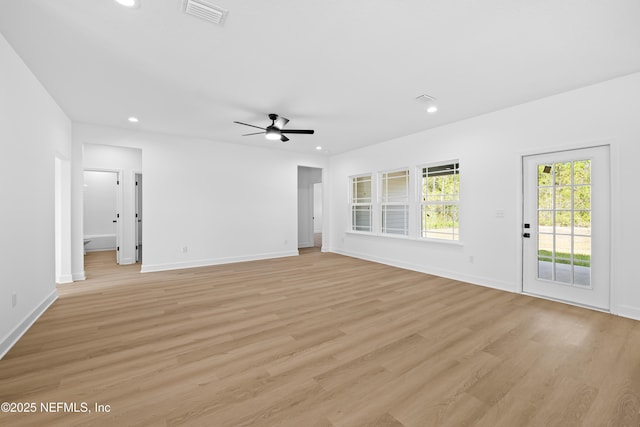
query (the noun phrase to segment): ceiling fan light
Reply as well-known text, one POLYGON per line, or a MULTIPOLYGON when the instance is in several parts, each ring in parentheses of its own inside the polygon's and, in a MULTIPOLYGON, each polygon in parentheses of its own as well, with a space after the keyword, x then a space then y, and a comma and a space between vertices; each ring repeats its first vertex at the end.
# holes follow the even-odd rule
POLYGON ((271 140, 280 140, 281 138, 281 133, 278 129, 274 128, 268 128, 265 135, 266 139, 271 140))

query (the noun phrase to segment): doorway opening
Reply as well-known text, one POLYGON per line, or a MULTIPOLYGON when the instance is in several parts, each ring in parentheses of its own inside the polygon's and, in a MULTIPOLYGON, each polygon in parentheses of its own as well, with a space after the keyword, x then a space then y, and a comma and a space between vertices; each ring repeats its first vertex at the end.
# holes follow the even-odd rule
POLYGON ((134 179, 135 181, 135 190, 134 194, 135 198, 135 221, 136 263, 142 263, 142 173, 135 173, 134 179))
POLYGON ((315 248, 319 251, 322 247, 322 237, 323 209, 322 202, 323 198, 322 193, 322 169, 312 167, 298 166, 298 248, 315 248))
POLYGON ((113 254, 113 258, 117 264, 120 264, 120 237, 121 232, 120 209, 120 171, 108 170, 85 170, 83 175, 84 179, 83 188, 83 234, 85 255, 89 252, 108 252, 113 254))
POLYGON ((322 242, 323 220, 322 216, 323 206, 323 182, 313 183, 313 220, 314 242, 314 247, 321 249, 322 247, 322 242))

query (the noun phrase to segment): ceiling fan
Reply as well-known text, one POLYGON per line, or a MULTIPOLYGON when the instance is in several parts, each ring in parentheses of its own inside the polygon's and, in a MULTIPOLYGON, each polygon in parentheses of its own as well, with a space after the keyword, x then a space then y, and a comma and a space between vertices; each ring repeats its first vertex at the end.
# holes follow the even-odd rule
POLYGON ((241 135, 245 136, 261 134, 265 134, 265 137, 270 140, 279 140, 286 143, 289 139, 283 134, 314 134, 314 130, 283 129, 285 125, 289 122, 289 120, 276 114, 271 113, 268 116, 273 123, 265 128, 241 122, 237 121, 233 121, 235 123, 256 128, 264 130, 263 131, 241 135))

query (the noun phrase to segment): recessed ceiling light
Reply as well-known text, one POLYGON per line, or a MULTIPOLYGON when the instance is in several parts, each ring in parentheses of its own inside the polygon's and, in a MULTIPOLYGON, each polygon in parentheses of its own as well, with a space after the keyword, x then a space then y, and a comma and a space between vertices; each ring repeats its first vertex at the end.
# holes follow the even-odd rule
POLYGON ((438 111, 438 108, 436 104, 437 100, 435 97, 425 94, 423 94, 416 97, 416 100, 425 104, 427 108, 427 113, 432 114, 438 111))
POLYGON ((140 120, 136 117, 132 117, 134 116, 128 118, 128 121, 132 123, 138 123, 139 121, 140 120))
POLYGON ((316 146, 316 150, 322 150, 322 147, 320 146, 316 146))
POLYGON ((138 8, 140 5, 140 0, 115 0, 117 3, 123 6, 130 8, 138 8))

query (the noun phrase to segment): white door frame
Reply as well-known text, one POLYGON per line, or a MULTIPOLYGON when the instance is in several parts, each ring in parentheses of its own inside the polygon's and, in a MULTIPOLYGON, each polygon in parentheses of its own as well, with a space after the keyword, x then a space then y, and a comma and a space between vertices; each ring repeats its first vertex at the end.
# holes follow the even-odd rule
MULTIPOLYGON (((115 173, 118 184, 116 187, 116 213, 118 217, 116 219, 116 246, 118 247, 122 241, 123 229, 123 218, 122 214, 123 204, 122 177, 125 171, 118 169, 94 168, 83 168, 83 175, 85 171, 94 172, 102 172, 115 173)), ((122 251, 116 249, 116 263, 121 264, 121 255, 122 251)), ((83 224, 83 235, 84 233, 84 222, 83 224)))
MULTIPOLYGON (((517 204, 516 214, 520 221, 516 224, 519 242, 517 246, 517 256, 519 260, 517 272, 520 293, 525 293, 524 287, 525 279, 524 241, 523 234, 525 219, 525 199, 524 194, 525 190, 524 167, 525 158, 530 156, 549 155, 571 151, 603 147, 607 147, 609 156, 608 163, 609 170, 607 191, 609 199, 608 220, 608 243, 609 247, 608 260, 609 264, 608 281, 609 294, 608 309, 606 310, 565 300, 558 300, 564 303, 617 314, 617 306, 615 302, 614 281, 614 237, 617 228, 614 215, 615 197, 614 187, 619 180, 619 175, 613 165, 618 155, 618 145, 611 141, 600 141, 585 145, 574 145, 563 147, 557 147, 545 150, 521 152, 517 159, 519 172, 516 198, 517 204)), ((532 295, 540 298, 557 300, 553 298, 540 295, 532 295)))
POLYGON ((139 220, 142 225, 142 218, 143 214, 142 205, 140 201, 139 195, 142 190, 142 183, 143 177, 142 172, 137 171, 133 171, 132 176, 132 181, 134 184, 134 208, 133 221, 135 253, 134 257, 136 261, 142 263, 142 248, 138 248, 139 243, 142 247, 140 233, 144 237, 142 230, 139 230, 139 220), (138 177, 140 177, 140 182, 138 181, 138 177), (141 216, 138 216, 139 212, 141 216))
POLYGON ((55 187, 55 259, 56 267, 55 271, 56 283, 69 283, 73 281, 72 269, 71 240, 71 162, 64 156, 56 152, 54 159, 55 164, 54 169, 55 177, 54 179, 55 187))

